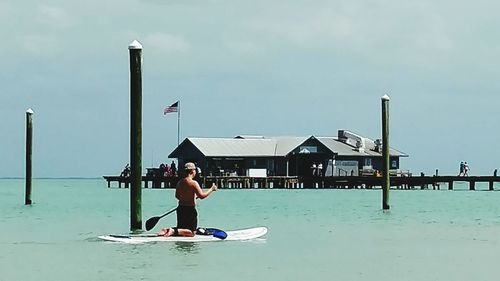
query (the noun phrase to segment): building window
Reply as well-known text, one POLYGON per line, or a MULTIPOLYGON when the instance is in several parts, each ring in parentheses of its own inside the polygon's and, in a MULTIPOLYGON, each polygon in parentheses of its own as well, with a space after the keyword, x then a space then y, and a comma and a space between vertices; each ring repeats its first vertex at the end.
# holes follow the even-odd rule
POLYGON ((365 158, 364 161, 364 166, 367 167, 371 167, 372 165, 372 159, 370 158, 365 158))
POLYGON ((396 160, 392 160, 391 163, 391 168, 397 168, 397 161, 396 160))
POLYGON ((299 151, 299 153, 303 154, 304 152, 305 154, 312 153, 317 153, 317 147, 315 146, 300 146, 299 151))

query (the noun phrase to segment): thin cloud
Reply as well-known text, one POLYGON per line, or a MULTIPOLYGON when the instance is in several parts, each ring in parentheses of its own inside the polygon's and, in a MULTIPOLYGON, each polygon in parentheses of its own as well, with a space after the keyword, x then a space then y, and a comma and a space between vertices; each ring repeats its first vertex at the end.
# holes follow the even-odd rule
POLYGON ((19 44, 20 48, 26 53, 33 56, 42 57, 50 57, 56 55, 61 49, 63 45, 58 38, 51 36, 31 34, 32 35, 27 35, 22 37, 19 44))
POLYGON ((447 53, 454 51, 458 43, 453 33, 457 18, 449 16, 447 11, 440 9, 432 3, 414 4, 394 4, 389 6, 385 3, 365 5, 340 1, 317 6, 290 5, 277 17, 278 7, 271 7, 263 13, 251 15, 244 26, 257 41, 270 46, 281 46, 285 45, 289 48, 302 49, 313 51, 319 51, 326 54, 347 53, 377 63, 389 63, 430 67, 436 61, 447 57, 447 53))
POLYGON ((9 3, 1 2, 0 3, 0 16, 4 17, 5 16, 9 15, 12 11, 11 7, 9 3))
POLYGON ((170 34, 164 33, 155 33, 145 36, 144 42, 148 48, 154 49, 159 52, 165 52, 169 53, 174 52, 186 52, 190 50, 190 45, 184 38, 170 34))
POLYGON ((38 7, 37 12, 37 19, 40 23, 50 25, 53 27, 69 27, 72 23, 71 17, 66 11, 65 9, 61 7, 43 5, 38 7))

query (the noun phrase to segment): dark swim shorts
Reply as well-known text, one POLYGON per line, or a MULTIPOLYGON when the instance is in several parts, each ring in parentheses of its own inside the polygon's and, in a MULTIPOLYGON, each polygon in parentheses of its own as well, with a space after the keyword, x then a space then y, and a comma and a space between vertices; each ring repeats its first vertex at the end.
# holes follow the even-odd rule
POLYGON ((177 215, 177 228, 182 229, 189 229, 193 231, 196 231, 197 227, 197 212, 195 207, 193 206, 178 206, 176 211, 177 215))

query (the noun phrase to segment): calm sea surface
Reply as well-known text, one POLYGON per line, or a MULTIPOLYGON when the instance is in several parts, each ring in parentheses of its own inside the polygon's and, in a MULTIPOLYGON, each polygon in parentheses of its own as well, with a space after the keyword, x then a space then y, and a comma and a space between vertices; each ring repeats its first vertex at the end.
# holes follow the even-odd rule
MULTIPOLYGON (((477 186, 478 191, 467 191, 467 184, 455 184, 456 191, 440 190, 391 191, 391 212, 381 211, 381 190, 220 190, 199 204, 200 225, 225 229, 233 229, 265 225, 270 229, 265 239, 243 242, 185 243, 164 243, 137 245, 129 245, 99 241, 96 237, 103 234, 129 232, 129 190, 113 188, 108 189, 104 180, 33 180, 33 206, 24 206, 24 180, 0 180, 0 281, 23 280, 211 280, 424 280, 499 280, 498 263, 500 255, 500 192, 487 192, 487 187, 477 186)), ((161 214, 176 206, 172 190, 148 190, 143 190, 143 221, 152 216, 161 214)), ((155 231, 164 226, 175 224, 175 214, 160 221, 155 231)))

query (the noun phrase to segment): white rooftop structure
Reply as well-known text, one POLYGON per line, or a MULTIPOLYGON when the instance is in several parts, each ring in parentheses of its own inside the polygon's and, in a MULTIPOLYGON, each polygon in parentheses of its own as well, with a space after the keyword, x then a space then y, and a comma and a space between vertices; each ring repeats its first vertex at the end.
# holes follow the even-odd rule
MULTIPOLYGON (((176 158, 181 148, 188 143, 192 143, 204 156, 209 157, 284 157, 291 153, 300 146, 310 139, 316 139, 334 154, 341 156, 372 156, 376 157, 382 155, 379 142, 353 134, 347 134, 355 136, 355 141, 345 139, 345 137, 340 138, 336 136, 332 137, 317 137, 313 136, 299 137, 280 137, 246 136, 240 135, 234 138, 186 138, 169 156, 169 158, 176 158), (359 138, 363 138, 361 142, 359 138)), ((398 157, 407 157, 408 155, 395 149, 390 149, 390 155, 398 157)))

